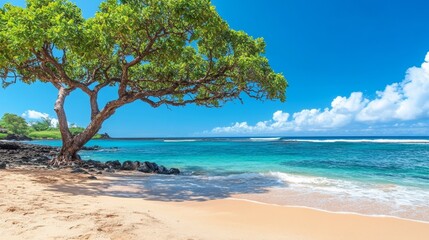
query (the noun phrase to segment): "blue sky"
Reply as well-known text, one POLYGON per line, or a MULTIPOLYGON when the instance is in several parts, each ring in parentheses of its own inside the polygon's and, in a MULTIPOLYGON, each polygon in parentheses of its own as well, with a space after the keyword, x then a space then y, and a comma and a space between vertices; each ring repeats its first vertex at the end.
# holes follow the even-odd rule
MULTIPOLYGON (((268 0, 263 2, 254 0, 212 0, 221 15, 234 29, 243 30, 255 37, 263 37, 267 44, 267 56, 275 71, 284 73, 290 85, 285 103, 268 101, 261 102, 246 98, 244 104, 234 102, 226 104, 223 108, 213 109, 192 106, 153 109, 143 103, 134 103, 121 109, 103 125, 102 131, 117 137, 164 137, 278 135, 284 136, 319 135, 429 135, 429 66, 422 64, 429 49, 429 27, 427 19, 428 1, 420 0, 399 1, 363 0, 358 1, 344 0, 323 1, 319 0, 306 1, 268 0)), ((30 109, 54 117, 53 105, 56 98, 56 90, 51 86, 41 83, 32 85, 17 84, 0 90, 0 115, 9 112, 21 115, 30 109)), ((89 122, 89 104, 85 95, 78 93, 72 95, 67 101, 68 121, 83 126, 89 122)), ((101 1, 75 0, 76 4, 82 8, 85 17, 91 17, 101 1)), ((24 0, 10 1, 0 0, 1 5, 7 2, 23 6, 24 0)), ((115 95, 113 91, 104 93, 102 102, 115 95)), ((33 115, 27 113, 27 118, 33 115)))

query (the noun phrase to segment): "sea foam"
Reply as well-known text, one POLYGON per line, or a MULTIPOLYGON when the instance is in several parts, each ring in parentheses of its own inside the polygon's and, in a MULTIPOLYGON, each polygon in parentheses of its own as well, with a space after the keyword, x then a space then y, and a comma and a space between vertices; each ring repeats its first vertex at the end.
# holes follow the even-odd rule
POLYGON ((199 140, 197 139, 165 139, 167 140, 163 140, 163 142, 169 143, 173 143, 188 142, 195 142, 199 140))
POLYGON ((397 206, 422 207, 429 208, 429 191, 414 187, 408 186, 401 186, 393 184, 379 183, 369 183, 346 180, 336 179, 325 177, 308 176, 292 174, 280 172, 271 172, 264 174, 268 177, 273 177, 283 182, 288 188, 297 189, 298 191, 319 192, 325 194, 330 194, 340 198, 342 197, 353 198, 357 200, 365 200, 393 204, 397 206))
POLYGON ((339 142, 350 143, 397 143, 414 144, 412 143, 419 144, 429 144, 429 140, 423 139, 286 139, 282 141, 289 142, 301 142, 322 143, 335 143, 339 142))
POLYGON ((275 137, 271 138, 250 138, 250 141, 261 142, 273 141, 277 141, 281 139, 280 137, 275 137))

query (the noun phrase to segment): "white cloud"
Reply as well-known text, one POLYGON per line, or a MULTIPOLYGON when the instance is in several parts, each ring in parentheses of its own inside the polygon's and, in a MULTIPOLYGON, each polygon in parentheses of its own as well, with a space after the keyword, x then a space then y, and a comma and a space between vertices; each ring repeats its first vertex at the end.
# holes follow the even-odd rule
POLYGON ((368 100, 362 98, 362 93, 357 92, 351 94, 349 98, 343 97, 338 97, 333 100, 331 104, 331 109, 327 108, 323 110, 317 109, 305 109, 299 112, 293 114, 292 120, 289 120, 290 114, 279 110, 274 113, 272 119, 268 121, 258 122, 255 126, 251 126, 246 122, 236 123, 228 127, 219 127, 212 130, 213 133, 261 133, 265 132, 270 133, 281 131, 286 131, 291 130, 295 131, 306 130, 319 130, 337 128, 345 125, 353 120, 354 113, 362 109, 368 100))
MULTIPOLYGON (((377 97, 371 101, 363 97, 363 92, 352 92, 348 98, 340 96, 336 97, 331 103, 331 107, 323 109, 305 109, 292 114, 292 118, 289 119, 291 115, 280 110, 275 112, 271 120, 259 122, 255 126, 250 125, 246 122, 236 123, 227 127, 219 127, 215 128, 210 132, 215 134, 230 133, 277 133, 289 131, 323 131, 344 128, 353 124, 361 124, 374 125, 384 123, 391 123, 392 127, 407 121, 424 119, 429 117, 429 51, 425 58, 425 62, 419 67, 413 67, 408 69, 404 80, 399 83, 394 83, 386 86, 384 90, 376 92, 377 97)), ((415 127, 411 123, 409 127, 415 127)))
POLYGON ((35 120, 46 118, 50 117, 49 116, 49 114, 40 112, 33 110, 29 110, 25 111, 22 115, 22 117, 32 119, 37 119, 35 120))
POLYGON ((238 122, 233 125, 229 127, 218 127, 213 129, 212 132, 217 133, 232 133, 236 132, 238 133, 242 132, 246 132, 250 130, 248 125, 247 122, 238 123, 238 122))
POLYGON ((54 118, 50 118, 49 115, 50 114, 40 112, 33 110, 26 110, 21 116, 28 119, 33 120, 39 120, 48 118, 50 121, 50 122, 51 127, 55 127, 54 128, 58 126, 58 119, 54 118))
POLYGON ((377 98, 369 103, 357 116, 357 120, 362 121, 381 121, 404 120, 412 120, 429 116, 429 52, 426 56, 425 61, 420 67, 413 67, 408 70, 405 79, 400 83, 396 83, 386 86, 385 90, 381 92, 377 92, 377 98))
POLYGON ((59 121, 57 120, 59 119, 54 118, 50 119, 51 121, 51 127, 55 127, 54 128, 58 127, 59 121))
POLYGON ((360 92, 353 92, 348 98, 339 96, 334 99, 331 104, 331 108, 325 108, 323 111, 319 109, 305 109, 299 112, 293 114, 293 120, 292 122, 295 130, 319 130, 336 128, 344 126, 348 124, 354 120, 355 113, 359 111, 367 104, 368 100, 363 98, 363 94, 360 92))

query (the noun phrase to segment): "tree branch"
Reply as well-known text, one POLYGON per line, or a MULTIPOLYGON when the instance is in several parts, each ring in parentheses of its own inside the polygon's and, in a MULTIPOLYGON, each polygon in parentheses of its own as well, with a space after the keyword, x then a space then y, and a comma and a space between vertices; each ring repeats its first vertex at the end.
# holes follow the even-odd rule
POLYGON ((59 78, 65 82, 70 87, 78 88, 80 89, 89 95, 91 95, 91 90, 86 85, 79 82, 75 81, 68 77, 62 65, 63 64, 58 63, 56 59, 53 57, 52 52, 52 46, 49 44, 44 44, 41 53, 45 59, 42 59, 42 63, 43 61, 46 65, 46 61, 52 64, 56 70, 60 74, 59 78))
POLYGON ((122 106, 137 100, 137 99, 126 96, 125 96, 115 100, 113 100, 107 103, 105 107, 92 119, 90 123, 85 130, 81 133, 74 137, 74 144, 80 148, 81 147, 95 135, 101 128, 104 121, 114 114, 117 109, 122 106))

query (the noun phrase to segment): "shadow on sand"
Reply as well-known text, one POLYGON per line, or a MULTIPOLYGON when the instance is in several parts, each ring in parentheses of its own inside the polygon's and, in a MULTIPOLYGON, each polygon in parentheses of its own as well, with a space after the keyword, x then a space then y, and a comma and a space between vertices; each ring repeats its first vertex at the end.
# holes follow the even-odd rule
POLYGON ((116 175, 112 175, 105 180, 101 181, 97 180, 93 181, 84 181, 80 183, 71 183, 52 184, 49 188, 50 191, 59 191, 74 195, 106 196, 136 198, 140 198, 148 200, 181 202, 182 201, 203 201, 227 198, 236 194, 255 194, 268 192, 269 187, 282 186, 286 185, 274 178, 255 174, 248 173, 246 174, 236 174, 225 176, 191 176, 181 175, 177 176, 157 175, 132 176, 116 175))

